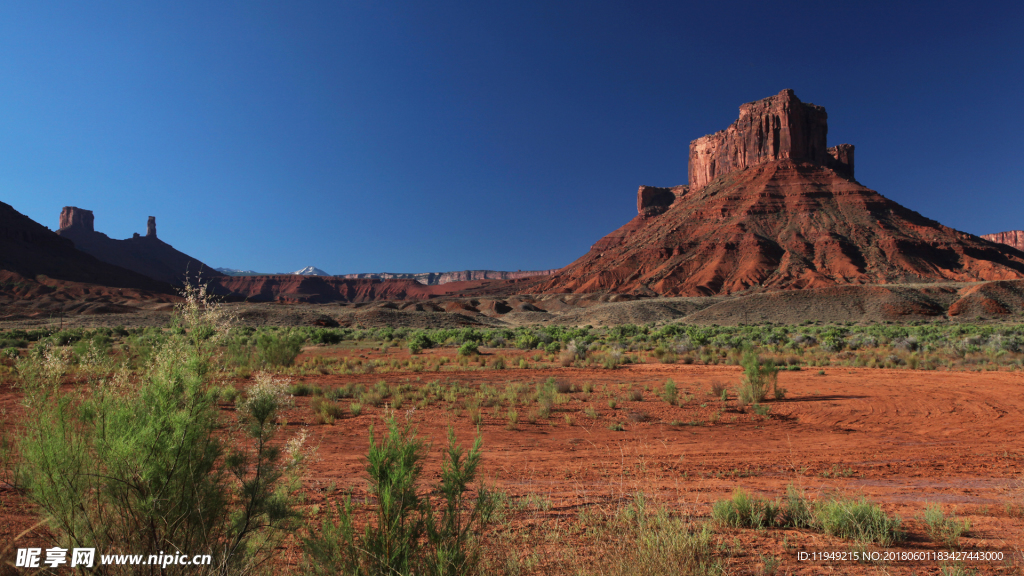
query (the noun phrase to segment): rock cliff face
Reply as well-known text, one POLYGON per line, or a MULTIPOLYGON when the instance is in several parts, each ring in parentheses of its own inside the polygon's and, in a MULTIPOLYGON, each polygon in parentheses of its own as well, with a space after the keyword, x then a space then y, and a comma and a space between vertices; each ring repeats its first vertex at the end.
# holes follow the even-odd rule
POLYGON ((72 228, 86 232, 94 232, 94 216, 92 211, 82 209, 75 207, 64 207, 60 215, 59 224, 59 229, 70 229, 72 228))
MULTIPOLYGON (((74 243, 62 237, 17 211, 9 205, 0 202, 0 269, 17 274, 31 281, 41 274, 54 279, 119 288, 131 288, 164 293, 170 291, 170 286, 126 269, 103 262, 92 256, 75 248, 74 243)), ((61 216, 62 222, 67 222, 71 227, 92 230, 92 214, 88 211, 65 209, 61 216)))
POLYGON ((1003 232, 999 233, 982 235, 981 237, 992 242, 1008 245, 1020 250, 1024 251, 1024 231, 1018 230, 1003 232))
POLYGON ((853 181, 853 147, 847 144, 826 149, 827 115, 823 107, 801 103, 789 89, 775 96, 740 107, 740 119, 724 131, 695 140, 691 145, 689 187, 676 187, 670 203, 666 188, 640 187, 637 217, 594 244, 590 251, 535 289, 541 292, 613 292, 646 295, 700 296, 733 293, 753 289, 796 289, 851 284, 869 284, 951 280, 962 281, 1024 279, 1024 254, 949 228, 908 209, 853 181))
POLYGON ((833 152, 826 148, 827 126, 827 113, 823 107, 801 102, 790 88, 775 96, 741 105, 739 119, 726 129, 691 142, 689 158, 689 186, 692 191, 698 191, 719 176, 767 162, 781 160, 826 165, 841 163, 840 156, 850 161, 841 167, 852 178, 852 145, 841 145, 833 152))
POLYGON ((677 197, 684 195, 688 190, 688 186, 678 186, 671 188, 665 188, 649 186, 640 186, 637 195, 637 206, 638 214, 646 217, 655 216, 664 212, 670 207, 677 197))
POLYGON ((161 282, 177 286, 182 285, 186 279, 194 283, 199 280, 222 276, 219 272, 207 266, 197 259, 183 253, 157 238, 155 216, 148 217, 146 236, 141 236, 137 233, 130 239, 116 240, 94 230, 93 212, 75 207, 66 207, 61 211, 58 235, 74 242, 75 247, 103 261, 138 273, 161 282))

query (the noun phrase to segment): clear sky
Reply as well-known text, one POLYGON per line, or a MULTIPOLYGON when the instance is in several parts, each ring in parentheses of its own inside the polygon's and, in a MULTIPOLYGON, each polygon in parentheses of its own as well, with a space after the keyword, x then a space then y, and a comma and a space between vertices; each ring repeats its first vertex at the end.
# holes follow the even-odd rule
POLYGON ((921 2, 566 2, 210 1, 194 2, 5 2, 0 5, 0 200, 53 229, 63 205, 93 209, 97 229, 117 239, 145 232, 146 217, 154 215, 161 239, 211 265, 279 273, 313 264, 331 273, 541 269, 565 266, 635 215, 635 191, 640 184, 668 186, 686 183, 688 143, 735 121, 738 105, 793 88, 799 98, 828 108, 830 144, 855 143, 858 181, 945 225, 978 234, 1024 227, 1024 2, 921 2))

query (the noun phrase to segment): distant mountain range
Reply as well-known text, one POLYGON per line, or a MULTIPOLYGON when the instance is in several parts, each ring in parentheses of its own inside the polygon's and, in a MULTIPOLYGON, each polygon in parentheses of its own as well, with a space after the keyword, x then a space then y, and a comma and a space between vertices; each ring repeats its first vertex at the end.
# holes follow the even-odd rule
POLYGON ((262 273, 251 270, 242 270, 234 269, 223 267, 219 267, 214 269, 215 270, 229 276, 243 276, 266 275, 270 275, 266 273, 262 273))
POLYGON ((249 276, 272 275, 285 275, 322 276, 332 276, 319 268, 308 266, 300 270, 288 273, 268 273, 258 272, 251 270, 245 270, 233 269, 224 267, 216 268, 217 271, 229 276, 249 276))
MULTIPOLYGON (((333 275, 336 277, 346 279, 373 279, 380 280, 403 279, 412 279, 423 285, 438 285, 452 282, 482 280, 506 280, 537 276, 546 276, 556 273, 558 269, 551 270, 519 271, 469 270, 444 272, 406 273, 390 273, 386 272, 333 275)), ((278 275, 333 276, 318 268, 309 266, 298 271, 290 273, 262 273, 249 270, 241 270, 222 267, 215 270, 229 276, 264 276, 278 275)))

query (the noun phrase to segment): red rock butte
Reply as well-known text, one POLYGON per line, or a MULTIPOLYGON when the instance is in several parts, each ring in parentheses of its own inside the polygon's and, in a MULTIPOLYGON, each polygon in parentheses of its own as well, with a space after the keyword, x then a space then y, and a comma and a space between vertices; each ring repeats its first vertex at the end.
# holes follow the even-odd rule
POLYGON ((606 291, 650 295, 709 295, 734 293, 754 288, 795 289, 846 284, 879 284, 947 280, 962 281, 1024 279, 1024 255, 1017 250, 948 228, 890 200, 854 180, 854 147, 849 143, 827 148, 827 113, 823 107, 801 102, 790 89, 777 95, 741 106, 739 118, 725 130, 691 141, 689 157, 689 185, 669 187, 640 186, 637 195, 637 217, 597 242, 590 251, 542 284, 540 292, 588 292, 606 291))

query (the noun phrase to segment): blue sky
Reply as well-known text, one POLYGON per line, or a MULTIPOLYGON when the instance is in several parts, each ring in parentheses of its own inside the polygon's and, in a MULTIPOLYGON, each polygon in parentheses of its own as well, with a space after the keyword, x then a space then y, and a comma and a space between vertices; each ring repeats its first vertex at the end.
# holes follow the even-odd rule
POLYGON ((1024 4, 794 2, 241 2, 8 2, 0 5, 0 200, 53 229, 63 205, 94 210, 97 229, 117 239, 145 230, 146 216, 156 216, 160 238, 211 265, 284 272, 312 264, 333 273, 478 269, 524 270, 561 267, 583 254, 593 243, 634 216, 637 186, 686 184, 688 142, 732 123, 739 105, 792 87, 802 100, 827 107, 830 144, 855 143, 858 181, 935 220, 974 234, 1024 228, 1024 4))

